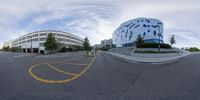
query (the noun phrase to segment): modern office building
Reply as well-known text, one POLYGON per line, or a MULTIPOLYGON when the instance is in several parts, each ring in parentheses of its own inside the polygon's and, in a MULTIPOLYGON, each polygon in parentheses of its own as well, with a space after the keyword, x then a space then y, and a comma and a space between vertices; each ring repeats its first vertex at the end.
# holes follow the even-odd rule
POLYGON ((21 48, 23 52, 31 52, 31 48, 32 48, 34 53, 35 52, 41 53, 45 52, 45 49, 44 44, 46 41, 47 37, 49 33, 52 33, 56 40, 59 44, 59 45, 64 46, 77 45, 81 46, 84 40, 81 38, 72 34, 65 32, 53 30, 44 30, 42 31, 38 31, 30 33, 29 33, 18 38, 12 41, 11 46, 12 47, 19 47, 21 48))
POLYGON ((144 41, 144 42, 153 43, 163 43, 163 23, 159 20, 151 18, 137 18, 135 19, 134 19, 127 21, 123 23, 116 29, 112 35, 113 39, 113 43, 115 44, 119 47, 124 45, 127 44, 134 43, 136 40, 139 34, 143 37, 144 41))
POLYGON ((111 39, 106 39, 101 41, 101 46, 104 47, 110 47, 111 48, 113 44, 113 40, 111 39))

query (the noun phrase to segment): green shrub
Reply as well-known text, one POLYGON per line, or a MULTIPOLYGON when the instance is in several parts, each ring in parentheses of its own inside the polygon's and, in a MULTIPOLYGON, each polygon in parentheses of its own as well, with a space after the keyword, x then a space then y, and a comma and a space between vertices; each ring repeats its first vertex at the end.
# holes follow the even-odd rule
POLYGON ((102 46, 104 47, 100 49, 103 51, 107 51, 111 48, 104 46, 102 46))
POLYGON ((9 51, 14 52, 20 52, 21 48, 17 47, 13 47, 9 49, 11 50, 9 51))
POLYGON ((66 47, 62 47, 60 50, 60 52, 66 52, 67 47, 66 49, 66 47))
POLYGON ((186 51, 195 52, 200 51, 200 49, 196 47, 192 47, 185 50, 188 50, 186 51))
MULTIPOLYGON (((159 47, 159 43, 145 43, 141 44, 142 45, 138 48, 158 48, 159 47)), ((171 45, 163 43, 161 45, 160 43, 160 48, 172 48, 171 45)))

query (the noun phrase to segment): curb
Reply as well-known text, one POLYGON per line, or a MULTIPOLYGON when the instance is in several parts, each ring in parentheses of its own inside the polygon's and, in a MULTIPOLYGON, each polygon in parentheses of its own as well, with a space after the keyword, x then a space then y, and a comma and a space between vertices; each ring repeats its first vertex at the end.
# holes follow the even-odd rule
MULTIPOLYGON (((137 60, 125 57, 122 57, 127 55, 118 54, 116 53, 106 52, 104 53, 110 54, 119 58, 120 58, 131 61, 131 62, 136 63, 146 63, 159 64, 170 63, 175 62, 187 56, 189 56, 197 53, 193 53, 185 54, 186 55, 183 54, 180 56, 173 59, 174 58, 172 58, 168 60, 154 61, 150 61, 138 60, 140 59, 137 60)), ((149 59, 151 59, 150 57, 149 59)))

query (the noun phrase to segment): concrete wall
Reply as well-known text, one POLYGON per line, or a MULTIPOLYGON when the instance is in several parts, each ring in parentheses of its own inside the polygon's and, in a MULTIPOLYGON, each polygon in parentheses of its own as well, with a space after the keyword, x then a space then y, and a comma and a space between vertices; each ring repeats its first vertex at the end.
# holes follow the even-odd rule
MULTIPOLYGON (((151 51, 156 51, 154 52, 158 51, 158 48, 138 48, 134 51, 137 52, 151 51)), ((167 49, 161 48, 160 51, 163 52, 181 52, 181 50, 177 48, 167 49)))

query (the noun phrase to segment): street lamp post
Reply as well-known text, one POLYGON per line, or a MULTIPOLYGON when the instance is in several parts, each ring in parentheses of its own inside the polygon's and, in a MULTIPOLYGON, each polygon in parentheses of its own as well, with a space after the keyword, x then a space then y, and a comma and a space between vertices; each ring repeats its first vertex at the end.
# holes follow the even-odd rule
POLYGON ((31 55, 34 55, 32 54, 33 52, 32 41, 32 34, 31 37, 31 55))
POLYGON ((159 41, 158 50, 160 54, 160 34, 161 36, 160 31, 160 26, 158 26, 158 32, 159 34, 158 35, 159 41))

